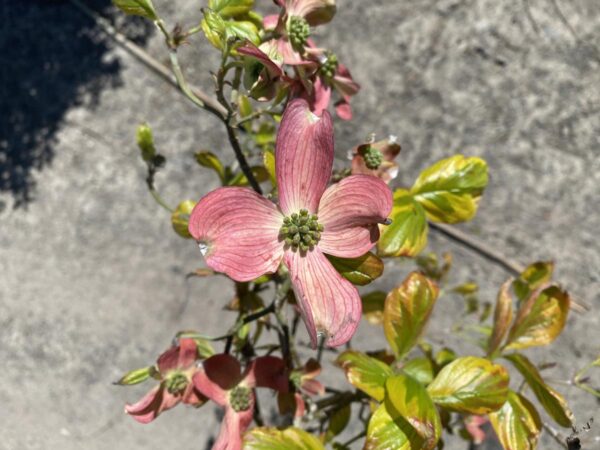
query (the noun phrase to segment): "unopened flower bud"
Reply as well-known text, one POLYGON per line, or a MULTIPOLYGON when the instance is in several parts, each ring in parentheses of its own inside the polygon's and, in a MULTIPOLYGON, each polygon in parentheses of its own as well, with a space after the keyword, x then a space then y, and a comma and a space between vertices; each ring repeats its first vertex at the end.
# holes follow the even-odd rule
POLYGON ((306 43, 308 38, 310 34, 310 27, 306 20, 303 17, 293 16, 289 18, 287 25, 287 32, 290 42, 294 48, 299 49, 303 48, 306 43))

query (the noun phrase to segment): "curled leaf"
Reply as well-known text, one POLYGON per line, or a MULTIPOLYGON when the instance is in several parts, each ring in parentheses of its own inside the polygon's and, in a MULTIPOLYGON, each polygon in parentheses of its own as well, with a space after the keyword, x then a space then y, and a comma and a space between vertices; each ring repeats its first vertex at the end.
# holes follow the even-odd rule
POLYGON ((496 300, 496 304, 494 314, 493 330, 488 343, 488 355, 494 354, 501 344, 511 324, 513 315, 512 300, 510 293, 510 287, 513 279, 509 279, 501 287, 496 300))
POLYGON ((515 353, 503 356, 512 363, 517 370, 521 373, 541 404, 549 415, 560 425, 564 427, 568 427, 572 425, 573 415, 562 395, 546 384, 535 366, 524 356, 520 354, 515 353))
POLYGON ((141 16, 154 21, 158 19, 157 14, 151 0, 113 0, 113 4, 127 14, 141 16))
POLYGON ((558 286, 553 285, 541 290, 536 290, 526 300, 521 303, 514 322, 510 330, 505 347, 506 350, 514 350, 549 344, 560 334, 565 325, 570 305, 570 300, 566 291, 561 290, 558 286))
POLYGON ((281 430, 275 428, 259 427, 251 430, 244 435, 244 444, 243 448, 246 450, 270 450, 274 449, 283 450, 324 450, 324 446, 318 438, 299 428, 291 427, 281 430))
POLYGON ((385 335, 394 353, 400 358, 406 354, 417 342, 423 331, 437 298, 439 290, 436 284, 420 273, 413 272, 397 287, 390 292, 386 298, 384 312, 384 327, 385 335))
POLYGON ((527 297, 535 290, 551 280, 554 269, 554 263, 551 261, 538 261, 528 266, 513 283, 513 288, 515 293, 520 301, 527 297))
POLYGON ((149 378, 155 375, 157 372, 156 368, 153 366, 137 369, 128 372, 116 382, 113 384, 120 385, 133 385, 141 383, 145 381, 149 378))
POLYGON ((538 413, 535 408, 526 398, 515 392, 509 390, 507 400, 500 410, 489 414, 490 421, 502 445, 505 449, 526 450, 535 450, 542 427, 541 420, 538 413))
POLYGON ((368 284, 381 276, 384 269, 384 265, 382 260, 371 252, 369 252, 357 258, 344 258, 327 255, 327 257, 337 271, 345 278, 355 285, 363 286, 368 284))

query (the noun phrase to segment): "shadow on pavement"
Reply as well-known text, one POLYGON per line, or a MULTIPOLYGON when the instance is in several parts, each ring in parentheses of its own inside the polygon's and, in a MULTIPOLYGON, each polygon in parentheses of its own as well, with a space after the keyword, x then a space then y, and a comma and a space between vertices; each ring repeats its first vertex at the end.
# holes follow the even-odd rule
MULTIPOLYGON (((109 54, 113 44, 102 31, 67 0, 40 0, 26 1, 0 0, 0 123, 0 192, 12 193, 15 207, 25 206, 34 199, 34 182, 31 170, 42 170, 50 164, 55 153, 56 135, 68 109, 81 103, 93 109, 102 90, 120 84, 120 61, 109 54)), ((110 0, 89 0, 84 2, 101 13, 117 20, 117 27, 142 46, 152 32, 152 24, 137 17, 124 17, 111 6, 110 0)), ((6 206, 0 203, 0 211, 6 206)))

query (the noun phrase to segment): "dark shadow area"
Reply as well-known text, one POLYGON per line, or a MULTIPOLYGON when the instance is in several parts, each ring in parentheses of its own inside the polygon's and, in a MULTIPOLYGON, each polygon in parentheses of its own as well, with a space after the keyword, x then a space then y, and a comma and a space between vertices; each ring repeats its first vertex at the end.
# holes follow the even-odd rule
MULTIPOLYGON (((118 60, 107 55, 114 44, 95 23, 67 0, 0 0, 0 192, 9 192, 13 195, 15 207, 27 205, 34 197, 33 169, 40 170, 48 166, 55 154, 56 134, 69 108, 83 104, 93 108, 102 90, 119 84, 121 66, 118 60)), ((88 0, 83 2, 115 22, 118 28, 139 44, 144 44, 153 31, 153 24, 141 18, 126 17, 111 6, 110 0, 88 0)))

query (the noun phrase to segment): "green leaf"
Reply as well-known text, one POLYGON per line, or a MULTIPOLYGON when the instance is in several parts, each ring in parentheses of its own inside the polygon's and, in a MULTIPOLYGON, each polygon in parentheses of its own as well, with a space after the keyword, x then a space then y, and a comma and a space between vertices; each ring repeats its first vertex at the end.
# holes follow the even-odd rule
POLYGON ((509 355, 505 355, 504 358, 509 360, 525 379, 540 403, 549 415, 554 419, 556 423, 564 427, 568 427, 572 425, 573 415, 562 395, 546 384, 535 366, 524 356, 520 354, 514 353, 509 355))
POLYGON ((469 220, 473 218, 477 210, 479 199, 488 183, 488 171, 487 164, 482 159, 475 157, 465 157, 460 154, 440 161, 421 172, 410 191, 414 198, 425 210, 429 219, 435 222, 455 223, 469 220))
POLYGON ((250 41, 256 45, 260 44, 260 40, 259 31, 255 24, 249 21, 225 21, 225 36, 227 40, 233 39, 234 38, 241 41, 250 41))
POLYGON ((513 350, 549 344, 560 334, 566 322, 570 305, 570 300, 567 292, 562 290, 557 285, 553 285, 541 290, 534 291, 526 300, 521 303, 514 322, 507 338, 506 350, 513 350))
POLYGON ((269 178, 273 187, 276 188, 277 186, 277 180, 275 168, 275 157, 273 152, 266 150, 263 155, 263 162, 266 169, 269 175, 269 178))
POLYGON ((513 283, 513 288, 515 293, 520 301, 527 297, 535 290, 551 280, 554 269, 554 263, 551 261, 539 261, 528 266, 513 283))
POLYGON ((407 354, 416 343, 423 331, 437 298, 439 290, 436 284, 418 272, 412 272, 401 284, 390 292, 386 298, 384 312, 384 329, 385 335, 394 353, 400 358, 407 354))
POLYGON ((444 347, 437 352, 435 356, 434 360, 438 368, 441 368, 445 366, 456 359, 457 357, 456 353, 451 349, 444 347))
POLYGON ((508 279, 501 287, 497 297, 494 313, 493 331, 488 342, 488 355, 493 355, 498 349, 507 333, 512 321, 513 315, 512 298, 510 293, 511 279, 508 279))
POLYGON ((453 411, 475 414, 485 414, 499 409, 506 402, 509 380, 509 375, 504 367, 493 363, 486 359, 469 356, 458 358, 444 367, 427 389, 434 402, 438 405, 453 411))
MULTIPOLYGON (((386 403, 380 405, 370 418, 367 430, 367 435, 364 450, 411 450, 411 445, 406 435, 398 424, 386 409, 386 403)), ((397 419, 398 422, 403 422, 400 416, 397 419)))
POLYGON ((392 369, 386 364, 361 352, 349 350, 342 353, 336 360, 336 364, 344 370, 349 383, 372 397, 378 401, 383 401, 385 393, 385 383, 388 377, 393 374, 392 369))
MULTIPOLYGON (((253 175, 257 182, 261 183, 269 179, 269 173, 264 167, 260 166, 252 166, 251 169, 253 175)), ((249 185, 248 179, 243 172, 239 172, 237 175, 227 182, 227 185, 232 186, 245 186, 249 185)))
POLYGON ((363 314, 368 322, 374 325, 382 324, 383 320, 383 314, 385 302, 387 294, 382 291, 376 291, 366 294, 361 297, 363 314))
POLYGON ((500 410, 489 414, 489 419, 504 449, 513 450, 535 450, 542 427, 542 422, 535 408, 526 398, 515 392, 509 391, 507 400, 500 410))
POLYGON ((213 153, 209 151, 202 151, 194 154, 195 158, 198 164, 204 167, 214 170, 220 178, 222 184, 226 183, 225 182, 225 171, 223 166, 218 157, 213 153))
POLYGON ((425 357, 420 357, 412 359, 402 366, 402 370, 408 375, 415 379, 424 385, 428 385, 433 380, 434 376, 434 371, 432 363, 430 359, 425 357))
POLYGON ((149 19, 154 21, 159 19, 158 17, 151 0, 113 0, 113 4, 127 14, 141 16, 149 19))
POLYGON ((140 149, 143 161, 150 162, 155 158, 156 154, 156 149, 154 143, 152 131, 148 124, 144 123, 139 125, 136 132, 136 138, 138 146, 140 149))
POLYGON ((215 351, 211 343, 207 340, 202 338, 194 337, 194 340, 196 344, 197 348, 198 357, 201 359, 205 359, 210 357, 214 355, 215 351))
POLYGON ((395 375, 386 381, 386 394, 385 402, 387 410, 396 423, 402 430, 408 439, 413 449, 430 450, 435 447, 441 433, 441 421, 437 410, 427 391, 417 380, 405 375, 395 375))
POLYGON ((428 224, 426 218, 425 211, 421 205, 414 200, 407 191, 399 189, 394 192, 394 198, 393 207, 389 217, 393 222, 389 225, 382 225, 380 238, 377 245, 378 253, 381 256, 404 256, 411 257, 415 256, 423 250, 427 243, 428 224))
POLYGON ((196 204, 196 202, 190 200, 186 200, 178 204, 177 208, 174 211, 171 216, 171 223, 174 230, 180 237, 191 239, 192 235, 189 233, 188 228, 189 218, 192 211, 196 204))
POLYGON ((247 14, 254 5, 254 0, 209 0, 208 4, 209 8, 218 13, 224 18, 235 18, 247 14))
POLYGON ((384 265, 382 260, 371 252, 369 252, 357 258, 344 258, 326 255, 328 259, 337 271, 345 278, 355 285, 363 286, 368 284, 381 276, 384 269, 384 265))
POLYGON ((157 373, 156 368, 153 366, 137 369, 126 373, 123 377, 113 384, 120 385, 133 385, 141 383, 145 381, 149 378, 153 376, 157 373))
POLYGON ((351 413, 351 408, 349 404, 336 410, 331 417, 329 421, 328 427, 324 437, 324 442, 326 443, 332 440, 336 436, 338 435, 345 429, 349 422, 351 413))
POLYGON ((222 17, 214 11, 210 9, 203 9, 204 18, 201 22, 201 26, 204 33, 207 38, 212 45, 219 49, 223 49, 226 30, 226 24, 222 17))
POLYGON ((244 450, 271 450, 275 449, 282 450, 324 450, 324 447, 318 438, 301 429, 294 427, 287 428, 283 430, 279 430, 275 428, 260 427, 252 429, 244 435, 244 450))

